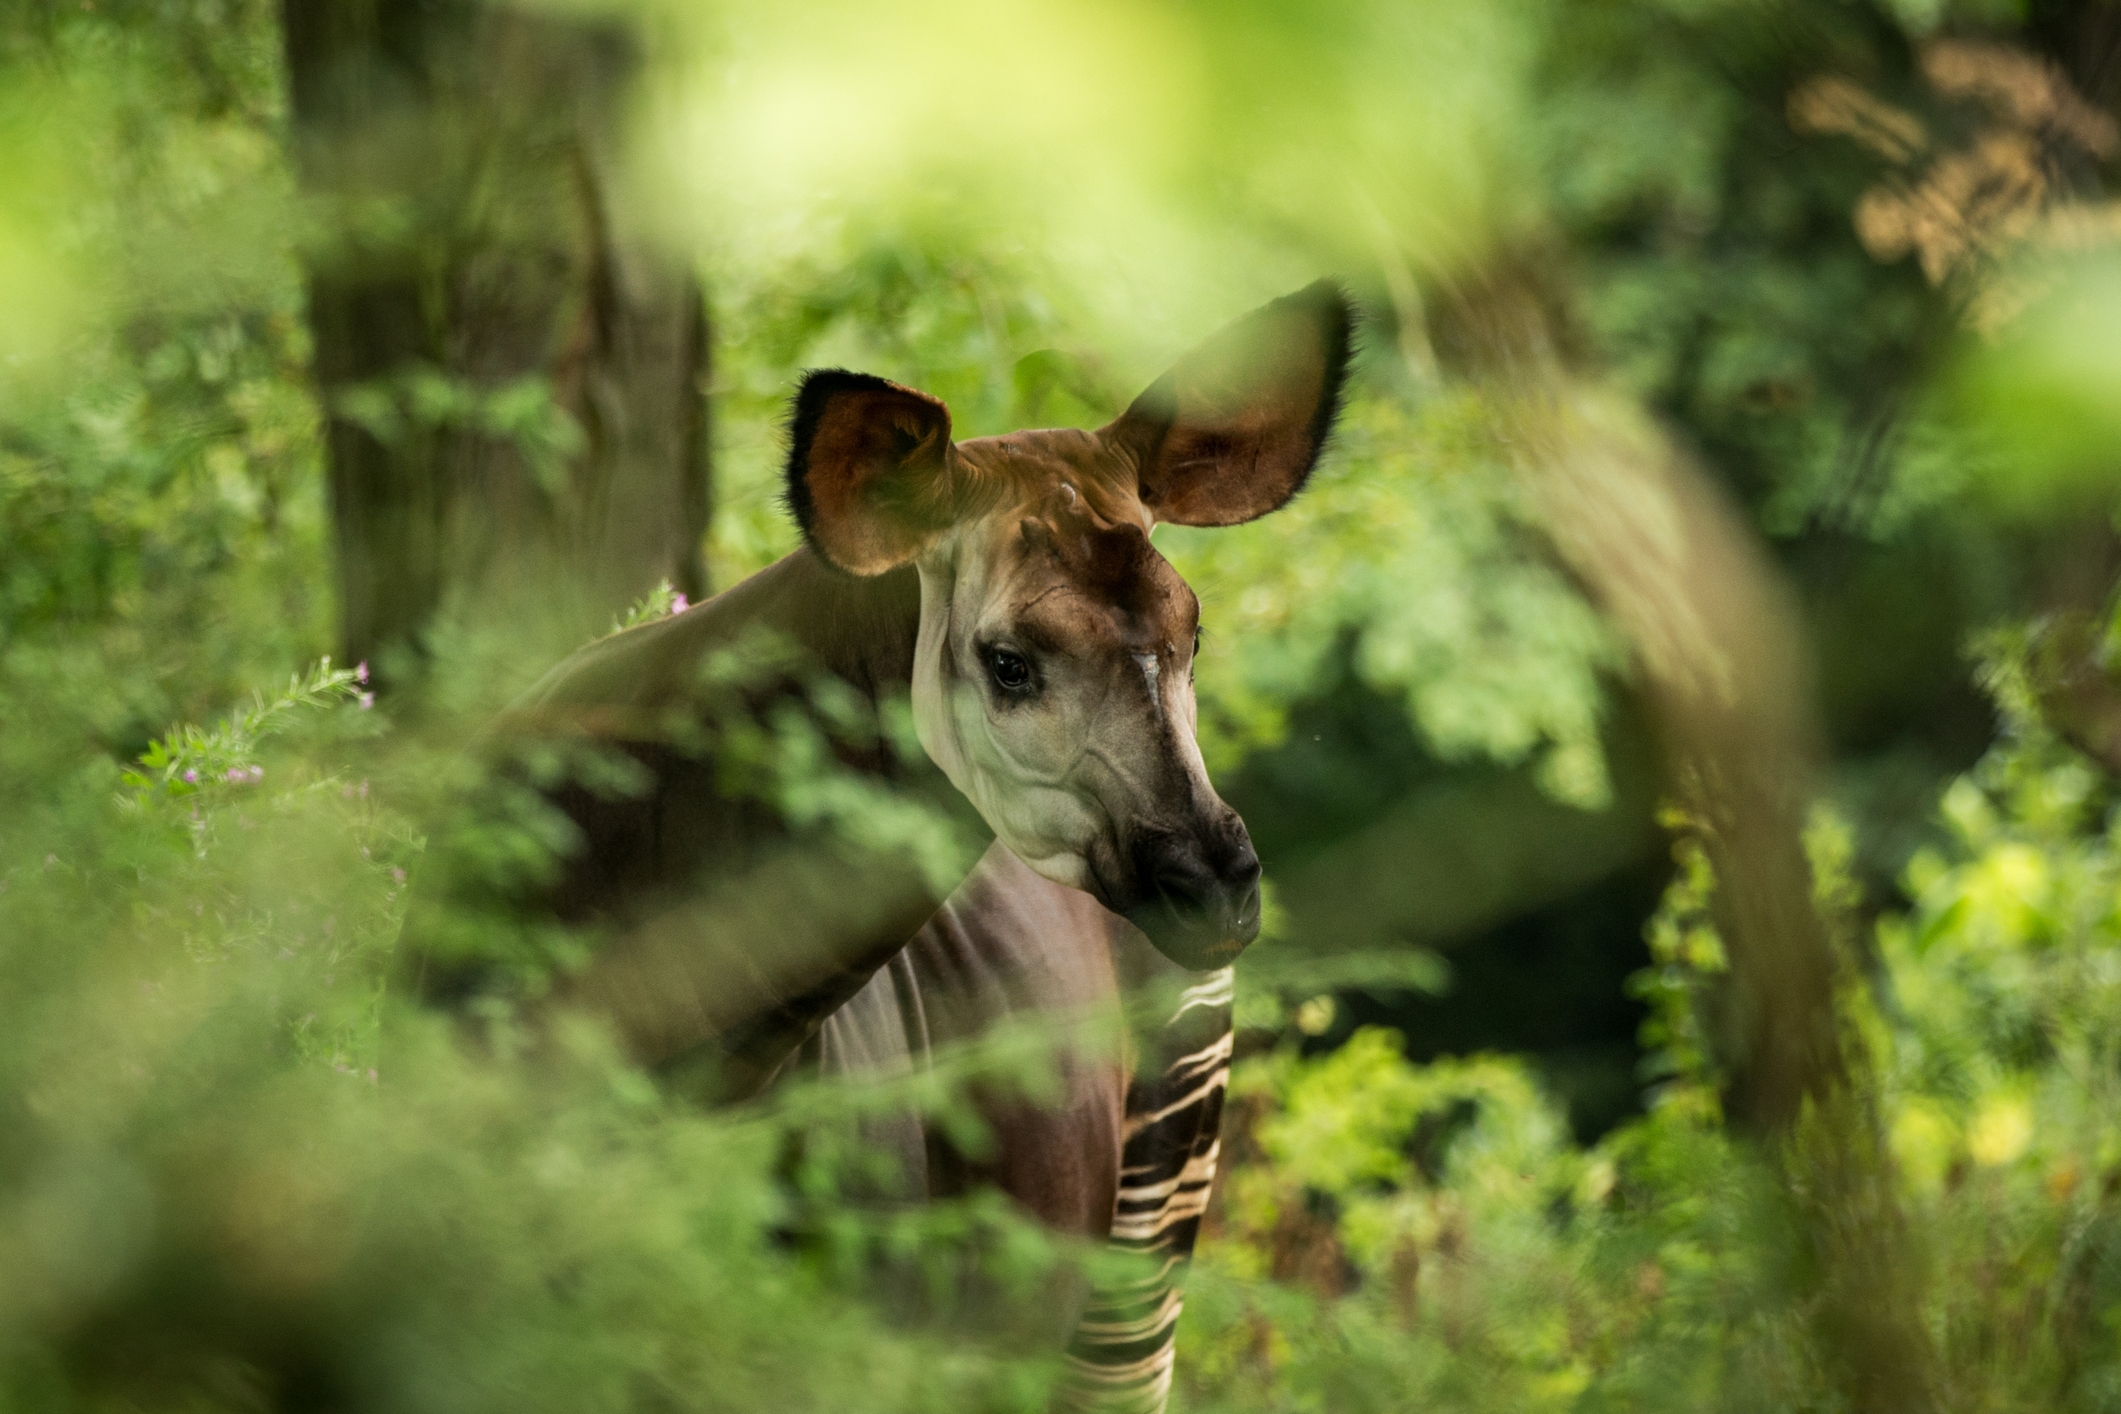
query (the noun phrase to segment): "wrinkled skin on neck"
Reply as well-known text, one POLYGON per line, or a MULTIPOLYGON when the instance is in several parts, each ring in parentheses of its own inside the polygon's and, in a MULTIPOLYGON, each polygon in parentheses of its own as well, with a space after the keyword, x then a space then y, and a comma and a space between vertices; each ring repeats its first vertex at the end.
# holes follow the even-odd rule
POLYGON ((1137 923, 1172 959, 1197 968, 1225 964, 1257 934, 1259 863, 1240 819, 1214 792, 1198 749, 1192 671, 1199 619, 1197 597, 1148 540, 1154 520, 1132 491, 1137 479, 1128 453, 1088 433, 1061 430, 966 441, 957 448, 989 485, 1006 488, 991 509, 956 524, 920 557, 921 617, 911 689, 922 746, 1015 854, 1043 877, 1083 890, 1137 923))

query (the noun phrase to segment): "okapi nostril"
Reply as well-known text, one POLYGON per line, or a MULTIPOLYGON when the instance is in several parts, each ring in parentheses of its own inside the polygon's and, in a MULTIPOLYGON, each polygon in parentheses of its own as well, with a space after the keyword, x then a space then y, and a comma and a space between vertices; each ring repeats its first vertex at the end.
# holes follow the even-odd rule
POLYGON ((1256 934, 1259 923, 1261 864, 1249 841, 1240 834, 1232 849, 1226 841, 1221 848, 1175 850, 1150 867, 1150 883, 1155 897, 1167 908, 1247 941, 1256 934))
POLYGON ((1207 912, 1216 891, 1214 879, 1204 871, 1167 868, 1157 871, 1153 881, 1157 893, 1173 906, 1186 911, 1207 912))

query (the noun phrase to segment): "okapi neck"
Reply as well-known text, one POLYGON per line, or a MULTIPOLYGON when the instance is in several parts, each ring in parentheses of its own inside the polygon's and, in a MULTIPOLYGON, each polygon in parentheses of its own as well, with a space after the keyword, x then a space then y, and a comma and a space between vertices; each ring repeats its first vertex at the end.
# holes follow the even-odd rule
POLYGON ((737 647, 761 629, 797 646, 813 664, 841 678, 874 703, 910 691, 920 620, 920 581, 911 566, 867 579, 851 576, 825 564, 806 548, 799 550, 687 612, 621 632, 590 645, 554 670, 510 714, 520 726, 585 731, 611 740, 637 740, 659 736, 673 706, 682 712, 712 654, 737 647))
POLYGON ((920 619, 919 575, 910 566, 874 577, 855 577, 828 565, 804 547, 688 613, 667 621, 676 649, 674 665, 690 664, 716 644, 738 642, 746 631, 764 628, 795 644, 813 662, 853 686, 873 702, 910 691, 920 619))
POLYGON ((770 592, 770 605, 759 618, 797 642, 822 666, 876 700, 910 691, 920 624, 921 594, 918 572, 909 565, 872 577, 857 577, 828 566, 805 547, 720 597, 735 599, 749 584, 770 592))

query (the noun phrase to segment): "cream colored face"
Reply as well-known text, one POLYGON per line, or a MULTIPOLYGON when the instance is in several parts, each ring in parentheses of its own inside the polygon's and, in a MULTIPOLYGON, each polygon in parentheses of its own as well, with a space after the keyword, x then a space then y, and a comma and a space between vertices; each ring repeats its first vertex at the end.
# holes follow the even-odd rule
POLYGON ((954 528, 919 559, 922 613, 913 686, 915 719, 924 748, 1011 850, 1045 878, 1087 891, 1139 923, 1174 960, 1196 967, 1225 963, 1256 934, 1258 863, 1241 823, 1211 787, 1198 749, 1192 671, 1198 626, 1198 600, 1148 541, 1149 518, 1137 504, 1092 511, 1069 481, 1058 481, 1040 503, 997 511, 954 528))

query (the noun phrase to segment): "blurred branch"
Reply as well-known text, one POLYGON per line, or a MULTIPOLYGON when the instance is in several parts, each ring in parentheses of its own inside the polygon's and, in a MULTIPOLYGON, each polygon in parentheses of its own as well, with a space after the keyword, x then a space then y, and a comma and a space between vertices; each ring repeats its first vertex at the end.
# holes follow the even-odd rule
POLYGON ((1669 787, 1702 824, 1721 886, 1718 920, 1732 953, 1732 993, 1722 1023, 1733 1118, 1765 1134, 1788 1130, 1806 1099, 1820 1097, 1846 1074, 1833 1023, 1834 962, 1811 900, 1801 829, 1818 756, 1810 674, 1793 606, 1739 515, 1651 421, 1624 399, 1571 371, 1563 311, 1525 266, 1449 288, 1440 304, 1440 349, 1464 372, 1491 384, 1513 462, 1539 506, 1558 555, 1629 640, 1656 724, 1669 787))
POLYGON ((1772 1141, 1815 1251, 1818 1297, 1811 1328, 1857 1410, 1923 1409, 1934 1403, 1933 1359, 1907 1287, 1906 1229, 1891 1197, 1890 1173, 1860 1052, 1844 1041, 1836 1002, 1843 973, 1816 904, 1802 834, 1820 755, 1809 664, 1794 606, 1749 528, 1714 485, 1637 405, 1579 370, 1566 309, 1542 263, 1520 254, 1448 282, 1433 306, 1438 352, 1450 370, 1484 383, 1496 403, 1511 462, 1539 507, 1558 555, 1629 640, 1662 745, 1667 783, 1695 824, 1717 881, 1713 910, 1731 968, 1715 1025, 1727 1078, 1726 1113, 1743 1128, 1772 1141))
POLYGON ((1461 769, 1409 793, 1357 833, 1277 868, 1277 893, 1300 926, 1309 954, 1414 945, 1448 947, 1528 910, 1560 900, 1659 849, 1654 819, 1655 766, 1640 730, 1608 733, 1607 748, 1618 799, 1598 812, 1556 802, 1523 770, 1461 769))

